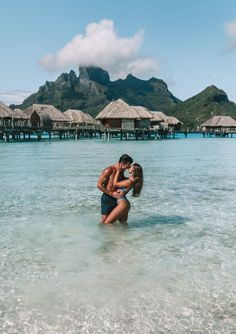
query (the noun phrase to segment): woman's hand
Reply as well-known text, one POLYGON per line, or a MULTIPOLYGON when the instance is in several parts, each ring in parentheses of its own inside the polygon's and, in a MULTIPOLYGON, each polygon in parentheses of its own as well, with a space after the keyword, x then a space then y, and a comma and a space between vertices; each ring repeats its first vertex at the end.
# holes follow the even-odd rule
POLYGON ((117 163, 114 165, 117 171, 121 171, 122 170, 121 165, 120 163, 117 163))

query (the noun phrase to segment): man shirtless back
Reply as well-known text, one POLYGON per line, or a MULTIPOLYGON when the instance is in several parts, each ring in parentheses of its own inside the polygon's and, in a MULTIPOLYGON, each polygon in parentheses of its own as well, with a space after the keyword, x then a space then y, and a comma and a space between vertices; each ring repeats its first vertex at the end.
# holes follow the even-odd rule
MULTIPOLYGON (((97 188, 103 192, 101 199, 101 206, 102 222, 104 222, 107 217, 110 213, 117 205, 117 199, 121 197, 123 195, 121 194, 114 194, 114 192, 113 181, 116 173, 116 169, 115 165, 111 165, 104 169, 100 176, 97 184, 97 188)), ((123 171, 120 176, 120 180, 124 179, 124 170, 129 169, 133 161, 133 159, 129 156, 127 154, 123 154, 119 159, 119 163, 123 171)))

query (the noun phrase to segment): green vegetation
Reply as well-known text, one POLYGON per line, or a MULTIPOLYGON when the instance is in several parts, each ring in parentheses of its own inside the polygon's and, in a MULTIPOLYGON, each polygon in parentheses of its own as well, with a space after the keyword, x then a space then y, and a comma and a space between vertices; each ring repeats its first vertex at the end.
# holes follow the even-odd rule
POLYGON ((225 115, 230 116, 236 119, 236 104, 229 101, 227 96, 225 92, 221 90, 214 86, 210 86, 198 94, 190 98, 183 102, 179 103, 177 107, 173 111, 173 115, 184 123, 184 129, 189 128, 189 130, 197 130, 199 125, 214 115, 225 115))

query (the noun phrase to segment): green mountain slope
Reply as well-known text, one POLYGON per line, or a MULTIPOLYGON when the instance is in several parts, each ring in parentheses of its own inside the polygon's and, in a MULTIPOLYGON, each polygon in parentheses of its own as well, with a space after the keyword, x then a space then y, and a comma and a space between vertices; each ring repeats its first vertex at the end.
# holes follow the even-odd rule
POLYGON ((195 130, 205 121, 214 115, 227 115, 232 117, 236 119, 236 104, 228 100, 228 97, 224 91, 219 89, 214 86, 210 86, 198 94, 190 98, 183 102, 179 103, 173 111, 173 115, 184 123, 184 128, 189 128, 189 130, 195 130))

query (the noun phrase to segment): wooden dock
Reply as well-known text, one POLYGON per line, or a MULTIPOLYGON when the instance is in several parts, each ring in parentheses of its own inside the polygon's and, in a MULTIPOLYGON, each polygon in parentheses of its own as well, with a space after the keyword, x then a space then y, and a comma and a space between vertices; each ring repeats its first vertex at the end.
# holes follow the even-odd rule
POLYGON ((44 128, 32 128, 26 127, 22 128, 0 127, 0 140, 5 142, 16 141, 39 141, 43 139, 61 139, 59 140, 68 139, 73 139, 78 140, 81 138, 89 138, 91 139, 96 137, 107 140, 115 139, 124 140, 151 140, 171 138, 175 138, 175 133, 171 133, 170 131, 161 129, 143 129, 139 128, 133 129, 109 129, 98 127, 85 126, 77 128, 70 127, 50 129, 44 128))
POLYGON ((202 131, 203 136, 204 138, 209 137, 223 138, 227 138, 231 137, 232 138, 235 133, 236 135, 236 130, 229 130, 224 129, 220 130, 214 130, 202 131))

